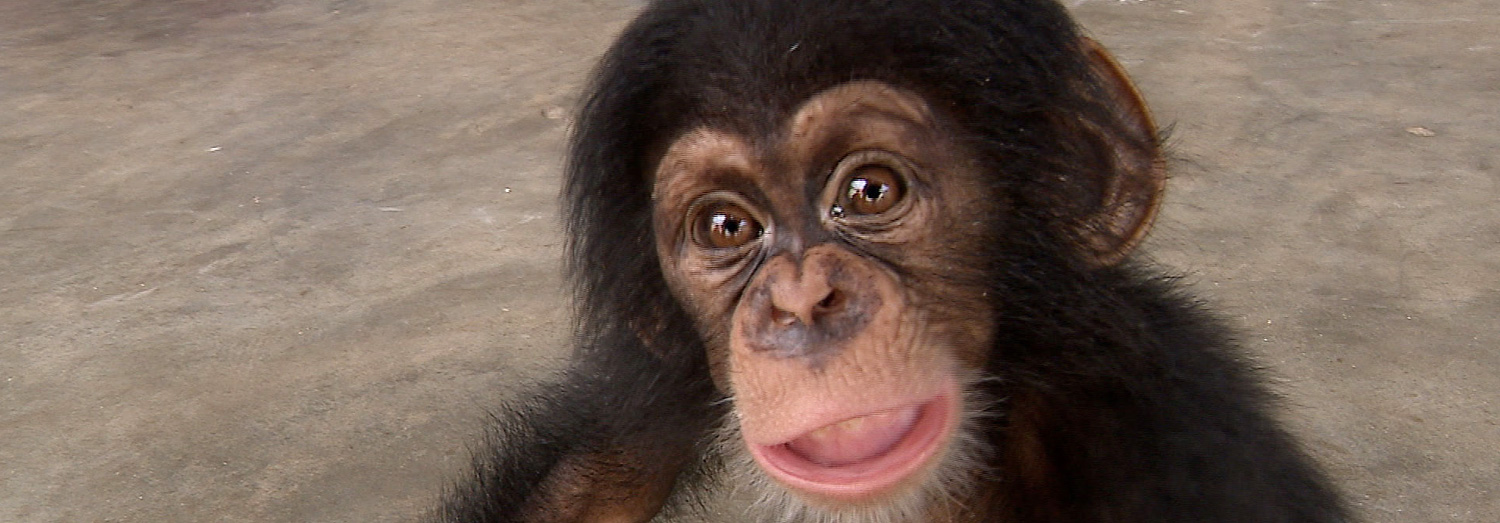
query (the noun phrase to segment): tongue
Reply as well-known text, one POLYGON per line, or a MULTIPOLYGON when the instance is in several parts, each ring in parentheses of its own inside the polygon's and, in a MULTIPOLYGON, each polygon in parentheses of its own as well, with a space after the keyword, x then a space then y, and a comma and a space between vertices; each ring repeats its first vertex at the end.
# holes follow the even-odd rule
POLYGON ((885 454, 910 432, 920 413, 920 405, 853 418, 820 428, 787 443, 789 449, 810 462, 827 467, 840 467, 870 460, 885 454))

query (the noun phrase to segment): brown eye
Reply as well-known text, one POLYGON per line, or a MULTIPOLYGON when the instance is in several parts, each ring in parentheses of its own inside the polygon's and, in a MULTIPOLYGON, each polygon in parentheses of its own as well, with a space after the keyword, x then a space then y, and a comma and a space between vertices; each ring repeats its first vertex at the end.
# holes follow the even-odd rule
POLYGON ((707 208, 695 218, 694 231, 694 240, 701 245, 712 248, 732 248, 742 246, 761 236, 763 230, 760 224, 753 219, 747 211, 740 207, 730 204, 717 204, 707 208))
POLYGON ((879 165, 868 165, 859 168, 852 173, 841 197, 842 202, 840 206, 843 211, 866 215, 883 213, 889 210, 905 195, 898 176, 891 168, 879 165))

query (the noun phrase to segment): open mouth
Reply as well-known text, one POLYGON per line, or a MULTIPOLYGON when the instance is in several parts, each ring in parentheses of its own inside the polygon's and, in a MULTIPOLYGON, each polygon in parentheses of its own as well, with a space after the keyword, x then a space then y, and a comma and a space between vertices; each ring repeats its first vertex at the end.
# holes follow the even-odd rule
POLYGON ((957 401, 948 396, 941 396, 927 402, 880 411, 850 418, 815 429, 776 445, 750 445, 750 453, 768 473, 788 486, 822 496, 850 500, 864 498, 884 492, 918 473, 941 451, 956 418, 957 401))

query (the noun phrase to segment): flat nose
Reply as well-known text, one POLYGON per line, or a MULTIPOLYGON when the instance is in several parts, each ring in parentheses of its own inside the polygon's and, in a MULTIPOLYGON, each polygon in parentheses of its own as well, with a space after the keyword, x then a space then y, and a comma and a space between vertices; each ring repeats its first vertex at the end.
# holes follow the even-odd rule
POLYGON ((821 319, 835 315, 842 311, 847 301, 846 293, 832 285, 827 275, 817 267, 806 267, 794 278, 779 278, 770 283, 771 319, 777 326, 786 327, 799 323, 810 327, 818 324, 821 319))
POLYGON ((808 250, 803 256, 781 255, 769 260, 758 277, 752 282, 741 304, 737 330, 745 342, 745 347, 755 352, 775 357, 821 357, 835 354, 851 339, 857 336, 880 308, 883 300, 875 289, 867 285, 877 277, 871 270, 859 266, 860 260, 857 256, 837 248, 822 246, 808 250))

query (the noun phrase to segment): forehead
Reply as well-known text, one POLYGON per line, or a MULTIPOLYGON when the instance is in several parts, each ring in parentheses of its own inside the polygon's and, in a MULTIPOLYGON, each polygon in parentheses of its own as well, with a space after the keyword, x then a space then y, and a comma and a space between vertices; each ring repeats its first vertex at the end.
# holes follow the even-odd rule
POLYGON ((924 126, 930 125, 932 117, 927 105, 917 94, 875 81, 857 81, 838 85, 815 95, 798 107, 793 114, 787 133, 794 138, 804 136, 817 129, 847 118, 872 117, 890 118, 924 126))
POLYGON ((846 151, 862 147, 895 146, 915 129, 930 129, 934 123, 931 109, 922 98, 914 93, 875 81, 855 81, 832 87, 811 97, 800 105, 770 135, 748 136, 734 131, 707 125, 690 129, 672 142, 662 155, 653 174, 653 182, 659 195, 662 189, 683 182, 680 178, 689 174, 710 179, 732 173, 773 173, 782 169, 766 169, 768 163, 806 161, 831 144, 846 151))

